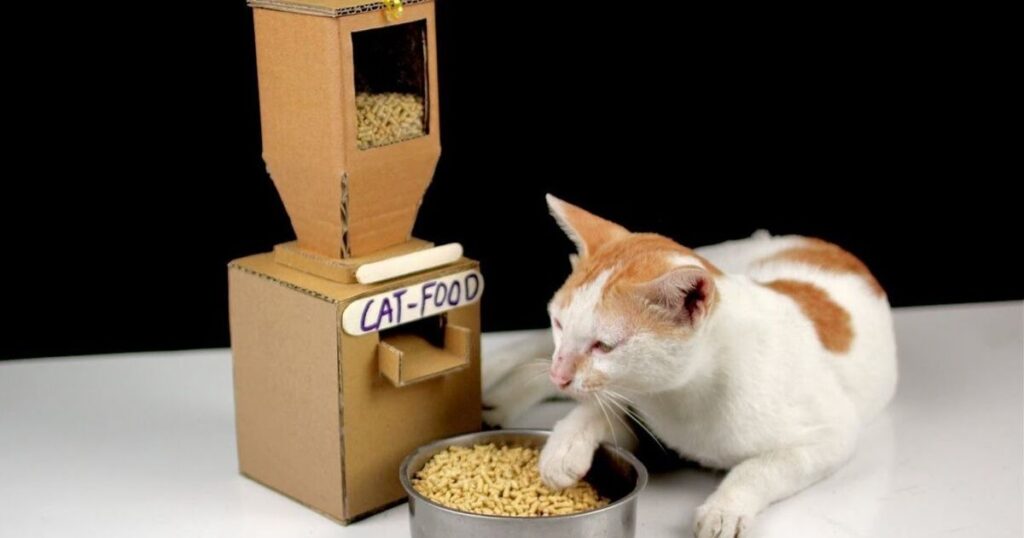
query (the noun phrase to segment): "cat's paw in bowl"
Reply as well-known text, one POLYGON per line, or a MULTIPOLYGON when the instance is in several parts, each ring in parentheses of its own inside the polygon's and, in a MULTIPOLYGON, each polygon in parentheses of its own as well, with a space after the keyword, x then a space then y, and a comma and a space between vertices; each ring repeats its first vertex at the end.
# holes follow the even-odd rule
POLYGON ((571 486, 580 480, 590 468, 596 447, 590 444, 582 442, 577 438, 565 438, 559 435, 557 429, 543 449, 540 456, 539 469, 542 481, 549 487, 558 490, 571 486))

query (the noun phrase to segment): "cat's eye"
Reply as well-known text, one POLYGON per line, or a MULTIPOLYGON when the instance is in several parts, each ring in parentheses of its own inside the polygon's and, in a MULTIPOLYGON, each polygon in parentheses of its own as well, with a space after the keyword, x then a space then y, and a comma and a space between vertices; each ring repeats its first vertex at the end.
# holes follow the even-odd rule
POLYGON ((592 344, 591 349, 592 351, 600 353, 607 353, 613 350, 614 346, 605 342, 601 341, 596 341, 592 344))
POLYGON ((558 319, 553 319, 553 325, 556 329, 561 330, 562 328, 561 324, 558 319))

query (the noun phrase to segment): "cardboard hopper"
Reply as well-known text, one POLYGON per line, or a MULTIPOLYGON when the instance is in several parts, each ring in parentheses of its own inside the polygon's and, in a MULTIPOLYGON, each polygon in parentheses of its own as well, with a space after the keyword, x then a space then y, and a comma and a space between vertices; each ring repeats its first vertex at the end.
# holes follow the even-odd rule
POLYGON ((463 258, 454 264, 390 281, 367 285, 335 282, 276 263, 272 252, 235 260, 229 266, 229 290, 239 464, 241 473, 342 523, 374 513, 405 499, 397 476, 401 460, 414 449, 436 439, 481 429, 479 302, 445 311, 444 349, 433 348, 424 341, 404 337, 397 330, 382 347, 380 333, 374 332, 353 336, 342 329, 342 312, 355 300, 478 268, 478 262, 463 258), (385 366, 383 376, 381 364, 394 360, 397 367, 385 366))
POLYGON ((421 201, 431 180, 441 152, 440 141, 434 2, 405 0, 400 18, 386 17, 383 2, 360 0, 249 0, 253 8, 264 161, 291 220, 299 247, 333 259, 364 256, 409 240, 421 201), (357 78, 353 35, 408 24, 422 25, 422 54, 409 57, 422 65, 422 97, 425 103, 425 134, 419 137, 361 150, 357 142, 357 78))

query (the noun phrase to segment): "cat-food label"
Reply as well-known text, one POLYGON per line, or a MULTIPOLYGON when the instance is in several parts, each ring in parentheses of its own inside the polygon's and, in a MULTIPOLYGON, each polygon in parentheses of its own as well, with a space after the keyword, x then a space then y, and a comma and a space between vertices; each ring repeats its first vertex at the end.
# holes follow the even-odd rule
POLYGON ((345 332, 352 335, 359 335, 376 332, 478 302, 482 294, 484 281, 479 271, 470 270, 441 277, 356 300, 347 306, 342 315, 342 325, 345 332))

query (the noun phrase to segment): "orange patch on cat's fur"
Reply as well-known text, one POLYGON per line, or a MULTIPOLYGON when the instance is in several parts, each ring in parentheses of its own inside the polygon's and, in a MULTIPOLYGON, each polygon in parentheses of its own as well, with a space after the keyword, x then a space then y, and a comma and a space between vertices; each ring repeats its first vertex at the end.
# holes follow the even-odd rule
POLYGON ((778 260, 795 262, 822 268, 835 272, 856 274, 862 277, 878 296, 886 296, 883 288, 864 263, 855 256, 836 245, 816 238, 806 238, 806 245, 783 250, 760 261, 764 263, 778 260))
MULTIPOLYGON (((603 245, 594 252, 581 260, 561 289, 566 290, 576 289, 594 280, 605 270, 615 269, 605 286, 603 293, 622 285, 638 284, 654 280, 673 268, 671 261, 673 255, 689 256, 699 261, 711 275, 723 275, 718 268, 689 248, 685 247, 666 237, 650 233, 630 234, 622 239, 603 245)), ((571 294, 564 294, 559 298, 563 306, 571 298, 571 294)))
POLYGON ((849 350, 854 335, 850 315, 845 309, 834 301, 825 290, 813 284, 789 279, 780 279, 762 284, 779 293, 786 295, 796 302, 803 314, 812 321, 819 339, 827 350, 837 353, 844 353, 849 350))
POLYGON ((609 377, 606 373, 588 367, 585 371, 584 380, 581 387, 586 390, 596 390, 605 386, 609 381, 609 377))
POLYGON ((579 246, 579 254, 584 257, 594 253, 602 245, 613 242, 629 235, 629 231, 622 226, 592 214, 583 209, 548 195, 548 201, 554 216, 568 236, 579 246))

